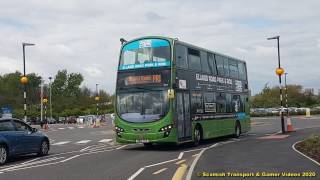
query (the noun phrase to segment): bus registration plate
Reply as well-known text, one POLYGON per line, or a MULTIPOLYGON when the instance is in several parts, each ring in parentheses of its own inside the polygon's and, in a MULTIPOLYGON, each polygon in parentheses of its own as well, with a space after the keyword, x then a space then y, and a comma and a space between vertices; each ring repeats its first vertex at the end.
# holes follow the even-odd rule
POLYGON ((136 143, 149 143, 149 140, 144 138, 143 134, 142 136, 141 134, 138 138, 137 140, 136 138, 136 143))

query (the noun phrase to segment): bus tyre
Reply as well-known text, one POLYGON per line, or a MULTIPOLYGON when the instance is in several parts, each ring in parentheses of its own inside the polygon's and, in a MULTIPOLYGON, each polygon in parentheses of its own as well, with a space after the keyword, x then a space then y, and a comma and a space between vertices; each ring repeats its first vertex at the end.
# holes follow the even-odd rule
POLYGON ((194 130, 194 145, 197 146, 198 146, 201 140, 201 132, 199 126, 196 126, 194 130))
POLYGON ((6 163, 6 162, 8 158, 8 152, 7 148, 3 145, 0 145, 0 166, 6 163))
POLYGON ((241 127, 239 122, 237 122, 235 127, 235 131, 234 136, 235 138, 239 138, 241 134, 241 127))

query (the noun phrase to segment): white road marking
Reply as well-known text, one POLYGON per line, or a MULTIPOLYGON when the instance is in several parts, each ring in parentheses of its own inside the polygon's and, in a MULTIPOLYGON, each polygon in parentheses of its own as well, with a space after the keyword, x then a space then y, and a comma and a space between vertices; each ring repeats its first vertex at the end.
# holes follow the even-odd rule
POLYGON ((92 140, 83 140, 76 142, 76 144, 85 144, 91 141, 92 140))
POLYGON ((70 130, 75 128, 73 127, 68 127, 70 130))
POLYGON ((310 157, 299 151, 295 148, 295 146, 296 144, 302 142, 300 141, 297 142, 292 145, 293 150, 297 152, 301 155, 305 157, 313 162, 319 166, 320 166, 320 163, 310 157))
POLYGON ((138 176, 145 168, 143 167, 142 169, 141 167, 138 171, 128 178, 128 180, 132 180, 138 176))
POLYGON ((71 157, 60 161, 62 163, 70 160, 80 156, 81 155, 76 155, 71 157))
POLYGON ((94 147, 94 145, 92 145, 87 147, 86 147, 80 150, 80 152, 86 151, 88 149, 92 147, 94 147))
POLYGON ((185 151, 183 152, 181 152, 178 157, 178 159, 181 159, 184 153, 185 152, 187 152, 185 151))
POLYGON ((182 158, 185 151, 182 152, 181 151, 178 157, 178 158, 173 159, 157 163, 146 166, 145 166, 141 168, 131 176, 127 179, 129 180, 132 180, 136 178, 144 169, 155 166, 171 162, 179 160, 182 158))
POLYGON ((70 141, 62 141, 60 142, 58 142, 50 145, 62 145, 72 142, 70 141))
POLYGON ((27 167, 38 164, 39 165, 41 163, 49 162, 50 161, 54 161, 59 159, 63 159, 65 157, 55 157, 51 158, 45 159, 38 161, 34 161, 29 163, 25 163, 16 165, 6 168, 0 170, 1 172, 6 171, 11 171, 13 170, 22 168, 27 167))
POLYGON ((111 139, 103 139, 98 142, 103 143, 111 142, 113 140, 111 139))
POLYGON ((41 159, 39 158, 35 158, 35 159, 23 162, 22 164, 25 164, 30 163, 34 161, 41 159))
POLYGON ((59 128, 57 129, 63 130, 66 128, 59 128))
POLYGON ((85 127, 82 126, 77 127, 81 129, 85 127))
POLYGON ((129 145, 125 145, 115 148, 118 150, 123 148, 129 145))
POLYGON ((53 157, 51 156, 58 156, 58 155, 74 153, 81 152, 79 151, 72 151, 58 154, 46 156, 46 157, 52 157, 52 158, 49 158, 38 161, 29 161, 29 163, 22 163, 18 165, 7 166, 0 169, 0 174, 7 172, 9 172, 27 169, 33 168, 46 166, 50 165, 54 165, 65 162, 78 157, 80 156, 87 155, 95 154, 104 152, 108 152, 123 148, 124 147, 128 145, 124 145, 122 146, 118 147, 115 149, 106 149, 97 151, 89 152, 84 153, 73 156, 66 159, 63 158, 66 158, 64 157, 53 157), (56 161, 60 159, 63 159, 65 160, 56 161), (56 162, 53 162, 51 161, 55 161, 56 162))
POLYGON ((187 180, 191 180, 192 174, 194 170, 196 164, 201 156, 204 152, 205 151, 208 149, 212 148, 218 145, 219 144, 214 144, 209 147, 202 149, 198 155, 192 163, 185 179, 187 180))

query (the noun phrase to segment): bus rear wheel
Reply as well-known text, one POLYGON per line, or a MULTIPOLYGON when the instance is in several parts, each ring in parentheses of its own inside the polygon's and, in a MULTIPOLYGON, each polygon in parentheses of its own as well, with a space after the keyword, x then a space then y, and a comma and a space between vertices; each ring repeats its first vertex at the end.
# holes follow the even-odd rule
POLYGON ((201 138, 201 131, 199 127, 200 126, 196 126, 194 130, 194 145, 197 146, 200 144, 201 138))

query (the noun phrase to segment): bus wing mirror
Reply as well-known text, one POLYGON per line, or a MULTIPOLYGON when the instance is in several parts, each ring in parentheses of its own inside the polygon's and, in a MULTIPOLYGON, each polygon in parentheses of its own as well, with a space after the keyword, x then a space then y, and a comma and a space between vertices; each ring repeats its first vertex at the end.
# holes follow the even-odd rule
POLYGON ((169 99, 174 99, 175 98, 175 94, 173 89, 168 89, 167 95, 169 99))

